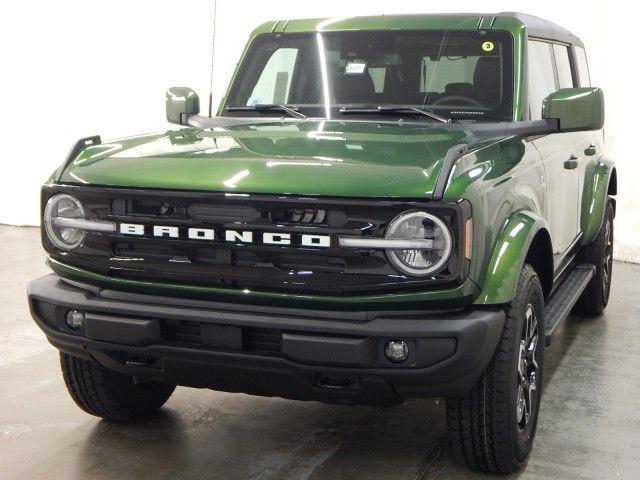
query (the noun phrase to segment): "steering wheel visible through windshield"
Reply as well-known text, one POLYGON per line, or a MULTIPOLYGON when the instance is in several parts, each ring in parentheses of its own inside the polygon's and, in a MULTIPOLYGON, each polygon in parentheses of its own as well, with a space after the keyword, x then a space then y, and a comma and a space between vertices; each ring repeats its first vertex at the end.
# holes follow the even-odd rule
POLYGON ((513 75, 513 39, 507 32, 470 30, 466 31, 426 31, 354 31, 259 35, 253 42, 234 80, 223 110, 222 115, 267 115, 282 116, 284 112, 294 116, 296 112, 307 117, 336 118, 356 113, 365 117, 404 113, 428 120, 429 116, 420 116, 415 108, 457 120, 503 121, 512 119, 513 75))

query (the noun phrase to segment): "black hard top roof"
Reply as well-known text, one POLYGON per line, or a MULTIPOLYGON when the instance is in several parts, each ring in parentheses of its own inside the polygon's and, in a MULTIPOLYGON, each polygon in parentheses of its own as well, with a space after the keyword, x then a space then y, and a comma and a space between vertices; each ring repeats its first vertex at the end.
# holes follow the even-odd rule
POLYGON ((579 46, 583 46, 583 42, 574 34, 568 30, 550 21, 531 15, 518 12, 502 12, 495 15, 496 18, 514 18, 521 22, 527 29, 529 36, 558 41, 561 42, 574 44, 579 46))

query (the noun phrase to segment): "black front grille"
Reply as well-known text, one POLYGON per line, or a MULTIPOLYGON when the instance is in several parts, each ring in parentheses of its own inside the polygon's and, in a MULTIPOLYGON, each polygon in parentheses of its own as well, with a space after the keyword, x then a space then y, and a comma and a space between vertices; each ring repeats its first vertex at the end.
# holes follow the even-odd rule
POLYGON ((387 292, 461 283, 467 274, 468 262, 459 254, 463 251, 460 233, 470 213, 467 202, 427 202, 374 199, 322 198, 259 195, 235 195, 201 192, 160 191, 67 186, 45 186, 43 190, 43 202, 56 193, 66 192, 79 198, 83 204, 88 218, 123 223, 145 224, 145 235, 136 237, 113 233, 87 233, 84 243, 78 249, 63 254, 54 247, 43 233, 43 243, 50 254, 64 263, 118 278, 276 292, 335 295, 351 295, 387 292), (454 251, 448 266, 432 278, 416 279, 402 275, 389 264, 383 251, 340 249, 337 239, 340 235, 382 237, 388 223, 400 213, 412 209, 427 209, 443 218, 450 226, 456 240, 454 251), (188 240, 187 235, 188 228, 229 229, 244 231, 286 233, 299 237, 303 234, 327 235, 332 239, 328 248, 255 244, 239 244, 188 240), (155 238, 150 233, 153 225, 177 227, 181 238, 155 238))
POLYGON ((309 224, 325 224, 325 220, 329 220, 327 216, 327 211, 324 209, 302 208, 296 208, 292 209, 286 209, 284 219, 292 223, 309 224))

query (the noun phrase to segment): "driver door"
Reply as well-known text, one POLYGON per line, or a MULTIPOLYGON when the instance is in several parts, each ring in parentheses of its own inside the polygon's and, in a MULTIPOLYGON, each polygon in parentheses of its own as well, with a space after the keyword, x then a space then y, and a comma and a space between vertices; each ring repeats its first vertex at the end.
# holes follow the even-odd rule
MULTIPOLYGON (((541 155, 545 171, 545 175, 542 181, 546 189, 546 215, 550 231, 556 267, 567 253, 579 234, 579 161, 573 133, 555 133, 535 139, 533 143, 541 155)), ((542 119, 542 100, 560 88, 558 69, 555 62, 554 45, 545 41, 529 40, 529 103, 531 120, 542 119)))

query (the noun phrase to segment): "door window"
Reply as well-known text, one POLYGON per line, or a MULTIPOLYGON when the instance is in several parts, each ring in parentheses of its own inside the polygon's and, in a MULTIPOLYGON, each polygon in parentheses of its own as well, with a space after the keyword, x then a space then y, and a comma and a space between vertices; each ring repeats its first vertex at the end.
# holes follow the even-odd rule
POLYGON ((570 52, 567 46, 558 44, 554 44, 553 47, 556 63, 559 83, 559 88, 572 88, 575 86, 570 59, 570 52))
POLYGON ((545 98, 552 93, 557 90, 556 82, 553 63, 552 48, 551 44, 544 42, 530 40, 528 52, 529 62, 528 66, 529 76, 529 105, 531 120, 538 120, 542 118, 542 103, 545 98))
POLYGON ((585 50, 580 47, 575 47, 577 65, 579 76, 579 83, 580 87, 590 87, 591 85, 590 77, 586 55, 585 50))

